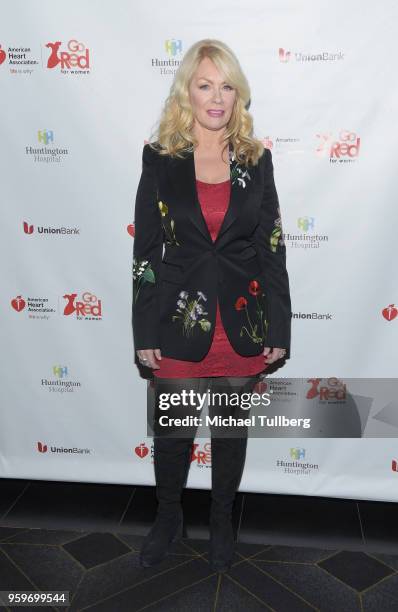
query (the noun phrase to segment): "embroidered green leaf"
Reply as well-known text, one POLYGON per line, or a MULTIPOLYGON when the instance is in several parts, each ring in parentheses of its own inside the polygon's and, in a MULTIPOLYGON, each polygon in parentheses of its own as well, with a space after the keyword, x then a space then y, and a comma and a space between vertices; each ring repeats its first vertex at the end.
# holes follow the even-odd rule
POLYGON ((154 272, 151 267, 147 267, 145 271, 142 275, 142 278, 147 281, 153 283, 155 283, 155 276, 154 272))
POLYGON ((155 276, 154 272, 151 267, 151 263, 145 259, 141 259, 134 257, 133 260, 133 291, 134 305, 136 302, 141 288, 146 282, 155 283, 155 276))
POLYGON ((202 330, 207 331, 209 331, 211 327, 211 323, 207 320, 205 319, 201 319, 200 318, 199 323, 201 326, 202 330))
POLYGON ((275 227, 272 232, 270 239, 270 244, 272 252, 276 252, 278 244, 281 234, 281 228, 279 227, 275 227))

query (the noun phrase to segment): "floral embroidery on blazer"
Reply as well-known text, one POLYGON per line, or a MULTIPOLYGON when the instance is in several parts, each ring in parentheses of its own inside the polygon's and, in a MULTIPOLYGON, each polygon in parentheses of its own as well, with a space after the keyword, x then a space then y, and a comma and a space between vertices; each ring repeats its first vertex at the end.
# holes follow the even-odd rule
POLYGON ((255 344, 262 343, 265 339, 268 327, 268 323, 265 317, 265 296, 261 289, 260 283, 256 280, 250 280, 248 287, 248 291, 250 295, 256 298, 256 314, 257 322, 253 324, 250 318, 248 310, 248 299, 243 296, 238 297, 235 303, 235 309, 238 311, 245 311, 249 326, 249 330, 244 324, 241 328, 240 335, 242 337, 245 331, 249 337, 255 344))
POLYGON ((283 228, 282 230, 281 215, 280 208, 278 205, 277 209, 278 213, 278 217, 274 220, 274 227, 271 234, 270 239, 270 245, 272 252, 276 252, 278 245, 283 246, 285 244, 282 236, 283 228))
POLYGON ((168 206, 160 200, 158 202, 159 209, 161 213, 162 219, 162 224, 166 237, 166 244, 174 246, 180 246, 176 238, 175 233, 175 223, 173 219, 170 219, 169 225, 166 224, 166 220, 165 218, 168 214, 168 206))
POLYGON ((140 289, 143 283, 147 282, 155 284, 155 274, 153 270, 149 261, 144 259, 139 259, 135 257, 133 259, 133 299, 135 304, 138 297, 140 289))
POLYGON ((230 201, 217 238, 213 241, 203 216, 197 196, 193 150, 180 158, 160 154, 148 144, 144 145, 142 157, 142 171, 138 186, 135 206, 133 326, 135 350, 160 347, 168 357, 195 361, 204 357, 209 349, 216 319, 214 305, 218 298, 227 336, 236 353, 247 356, 260 354, 262 345, 290 349, 291 311, 289 282, 278 197, 274 180, 271 150, 265 149, 257 165, 247 166, 237 160, 230 142, 229 156, 231 184, 230 201), (234 256, 241 250, 243 259, 234 256), (233 271, 235 265, 236 271, 237 288, 233 271), (237 240, 236 250, 231 246, 237 240))
POLYGON ((230 151, 229 154, 230 164, 230 168, 231 184, 233 185, 237 184, 245 189, 246 185, 245 179, 251 180, 251 177, 247 169, 242 168, 242 167, 237 161, 233 152, 234 151, 230 151))
POLYGON ((204 331, 208 332, 211 327, 211 323, 202 315, 206 315, 209 313, 204 310, 200 300, 207 301, 207 298, 202 291, 197 291, 198 298, 189 300, 188 298, 189 293, 184 290, 179 293, 179 299, 177 302, 177 309, 178 315, 172 315, 172 321, 174 322, 180 320, 182 324, 182 331, 185 336, 190 336, 194 327, 199 323, 200 328, 204 331))

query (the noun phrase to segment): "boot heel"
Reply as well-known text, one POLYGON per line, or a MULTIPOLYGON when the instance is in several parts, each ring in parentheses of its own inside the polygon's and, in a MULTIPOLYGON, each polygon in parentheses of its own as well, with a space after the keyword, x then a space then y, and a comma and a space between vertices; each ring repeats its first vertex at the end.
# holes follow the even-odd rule
POLYGON ((211 520, 210 529, 210 542, 209 559, 212 570, 218 572, 225 573, 231 568, 235 547, 235 541, 230 514, 225 514, 224 518, 220 516, 216 519, 211 520))
POLYGON ((178 523, 174 526, 170 523, 170 519, 159 514, 149 533, 144 540, 140 552, 139 560, 142 567, 149 567, 157 564, 164 560, 168 554, 172 543, 178 540, 182 537, 183 524, 183 520, 182 516, 177 518, 178 523))

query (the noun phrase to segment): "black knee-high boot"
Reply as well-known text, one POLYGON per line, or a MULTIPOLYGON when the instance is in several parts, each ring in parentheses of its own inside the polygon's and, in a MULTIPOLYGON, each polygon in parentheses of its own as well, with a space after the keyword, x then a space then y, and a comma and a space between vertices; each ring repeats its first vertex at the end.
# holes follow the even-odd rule
MULTIPOLYGON (((248 430, 246 426, 237 428, 233 426, 223 428, 218 432, 212 429, 212 483, 210 521, 210 560, 212 567, 215 571, 224 572, 231 566, 235 543, 232 524, 232 511, 237 491, 242 477, 246 455, 248 430)), ((258 379, 258 375, 240 378, 224 377, 214 382, 214 387, 216 387, 231 399, 230 392, 245 393, 251 393, 258 379)), ((248 412, 228 401, 218 407, 210 407, 211 414, 229 417, 244 418, 248 416, 248 412)))
MULTIPOLYGON (((157 564, 165 558, 172 543, 182 537, 183 529, 183 516, 181 504, 181 495, 184 488, 189 470, 192 443, 195 436, 195 428, 187 429, 182 432, 175 428, 168 431, 169 435, 174 433, 176 437, 164 435, 159 419, 162 413, 159 402, 160 392, 166 396, 171 393, 178 393, 184 390, 197 389, 200 383, 199 379, 158 378, 154 380, 155 386, 154 441, 154 464, 158 505, 156 520, 143 543, 140 554, 140 563, 145 567, 157 564)), ((167 412, 170 417, 180 417, 189 412, 195 413, 195 407, 187 407, 183 409, 170 406, 167 412)))
POLYGON ((210 564, 215 571, 224 572, 230 568, 234 551, 235 543, 232 524, 232 512, 237 490, 239 486, 245 462, 247 443, 247 437, 241 438, 213 438, 211 443, 212 451, 212 484, 210 518, 210 564))
POLYGON ((182 537, 183 529, 183 516, 181 504, 181 495, 189 469, 192 439, 178 438, 154 437, 154 463, 156 483, 156 494, 158 502, 157 517, 150 531, 144 540, 140 553, 140 562, 142 566, 147 567, 160 563, 166 556, 171 544, 182 537))

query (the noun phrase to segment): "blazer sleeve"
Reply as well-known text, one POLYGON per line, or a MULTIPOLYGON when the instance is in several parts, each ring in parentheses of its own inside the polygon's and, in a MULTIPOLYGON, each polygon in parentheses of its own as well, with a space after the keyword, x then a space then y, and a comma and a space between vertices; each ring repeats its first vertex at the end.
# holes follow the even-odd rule
POLYGON ((278 197, 274 179, 272 156, 270 149, 265 149, 263 162, 264 182, 264 188, 260 210, 260 221, 255 231, 254 236, 261 262, 265 283, 264 289, 267 307, 268 326, 265 346, 286 348, 286 358, 290 358, 291 326, 291 319, 292 315, 288 272, 286 268, 286 249, 282 235, 282 229, 281 216, 278 197))
POLYGON ((133 276, 133 294, 132 319, 134 346, 135 350, 160 348, 159 278, 163 249, 163 232, 157 198, 157 168, 158 154, 145 143, 142 155, 142 171, 136 194, 134 218, 133 276))

